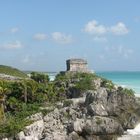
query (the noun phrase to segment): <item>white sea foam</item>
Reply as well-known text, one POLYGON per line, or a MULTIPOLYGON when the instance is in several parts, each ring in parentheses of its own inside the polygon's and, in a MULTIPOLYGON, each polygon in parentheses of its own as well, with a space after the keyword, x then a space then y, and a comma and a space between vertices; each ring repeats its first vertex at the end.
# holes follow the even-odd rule
POLYGON ((128 129, 125 134, 126 135, 121 136, 123 137, 118 138, 118 140, 140 140, 140 124, 139 124, 133 129, 128 129))
POLYGON ((124 88, 126 88, 128 86, 126 85, 120 85, 124 88))
POLYGON ((140 124, 139 124, 133 129, 129 129, 127 130, 127 134, 132 135, 140 135, 140 124))

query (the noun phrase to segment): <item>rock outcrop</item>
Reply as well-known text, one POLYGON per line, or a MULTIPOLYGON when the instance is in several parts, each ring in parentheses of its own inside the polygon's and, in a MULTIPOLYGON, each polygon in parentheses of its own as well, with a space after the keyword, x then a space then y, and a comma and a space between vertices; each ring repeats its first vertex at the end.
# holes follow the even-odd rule
POLYGON ((42 138, 42 133, 45 127, 44 126, 43 116, 42 113, 38 113, 29 117, 30 119, 31 120, 35 122, 31 124, 32 125, 26 126, 24 130, 17 134, 16 139, 19 140, 38 140, 42 138))
POLYGON ((66 92, 68 98, 63 102, 61 104, 58 109, 57 107, 51 112, 44 116, 39 113, 28 118, 34 121, 31 125, 26 127, 23 131, 18 134, 16 138, 18 140, 116 140, 118 135, 123 134, 124 130, 135 127, 139 120, 140 105, 138 103, 134 95, 132 94, 126 93, 124 89, 114 85, 110 85, 110 83, 105 83, 101 78, 97 78, 92 81, 94 85, 94 89, 87 90, 83 91, 77 89, 73 85, 77 82, 71 80, 64 84, 67 88, 66 92), (67 106, 66 104, 67 101, 67 106))

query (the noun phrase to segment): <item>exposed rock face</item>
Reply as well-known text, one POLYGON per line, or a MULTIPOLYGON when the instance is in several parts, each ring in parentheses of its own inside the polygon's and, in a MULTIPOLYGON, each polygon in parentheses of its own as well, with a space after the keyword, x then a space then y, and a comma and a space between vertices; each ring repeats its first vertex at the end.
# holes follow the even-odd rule
POLYGON ((18 134, 16 138, 18 140, 38 140, 42 138, 42 133, 44 129, 44 122, 42 116, 42 114, 41 113, 37 113, 37 114, 31 116, 31 120, 32 120, 36 121, 30 125, 26 127, 25 128, 25 129, 18 134))
POLYGON ((73 122, 71 126, 72 128, 71 127, 72 132, 76 132, 77 134, 92 135, 101 135, 99 134, 103 135, 110 134, 116 134, 114 133, 118 134, 123 132, 123 129, 119 123, 113 119, 105 117, 94 116, 93 118, 84 120, 85 119, 78 119, 74 122, 73 122), (112 124, 112 125, 109 124, 113 123, 112 124))
POLYGON ((92 116, 96 115, 103 116, 107 116, 108 114, 106 109, 107 101, 107 96, 108 94, 105 88, 99 88, 97 91, 93 92, 92 91, 87 94, 86 98, 85 103, 87 106, 87 108, 88 114, 92 116))
POLYGON ((66 121, 63 119, 62 118, 63 114, 61 114, 65 112, 62 112, 60 109, 60 111, 57 109, 55 109, 55 110, 44 117, 45 128, 43 134, 44 140, 65 140, 66 138, 66 130, 65 125, 62 124, 66 121))

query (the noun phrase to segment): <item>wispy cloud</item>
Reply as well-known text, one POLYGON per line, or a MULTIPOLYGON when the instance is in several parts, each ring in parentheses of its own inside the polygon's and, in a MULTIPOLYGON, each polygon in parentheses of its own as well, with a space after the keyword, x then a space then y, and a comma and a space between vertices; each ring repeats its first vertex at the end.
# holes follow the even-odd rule
POLYGON ((6 43, 5 43, 2 45, 0 45, 0 48, 5 49, 18 49, 23 47, 22 43, 18 40, 15 40, 17 41, 6 43))
POLYGON ((106 47, 105 49, 107 53, 112 54, 114 54, 114 56, 117 56, 127 59, 134 53, 134 50, 126 47, 122 45, 120 45, 118 46, 106 47))
POLYGON ((47 34, 43 33, 38 33, 33 36, 33 37, 35 40, 42 41, 47 39, 48 38, 47 34))
POLYGON ((19 31, 19 28, 17 27, 13 27, 15 28, 11 28, 10 32, 13 33, 15 33, 19 31))
POLYGON ((59 32, 53 32, 51 35, 53 41, 57 42, 55 43, 65 44, 69 44, 73 42, 72 36, 71 35, 67 35, 63 33, 59 32))
POLYGON ((108 33, 115 35, 123 35, 128 34, 129 30, 123 22, 119 22, 115 25, 111 26, 106 26, 102 24, 100 24, 95 20, 91 20, 93 21, 89 21, 82 30, 83 31, 86 33, 96 36, 102 36, 108 33))

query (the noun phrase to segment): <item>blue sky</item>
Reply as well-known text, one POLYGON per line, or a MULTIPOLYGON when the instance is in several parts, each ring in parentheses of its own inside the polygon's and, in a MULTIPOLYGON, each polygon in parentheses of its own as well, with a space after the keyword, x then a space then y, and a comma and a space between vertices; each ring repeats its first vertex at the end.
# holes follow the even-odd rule
POLYGON ((13 66, 22 70, 56 71, 65 70, 65 60, 71 58, 82 58, 87 59, 90 69, 94 69, 96 71, 119 71, 123 71, 127 70, 132 71, 140 71, 140 54, 139 56, 140 48, 140 0, 19 0, 1 0, 0 3, 0 64, 13 66))

